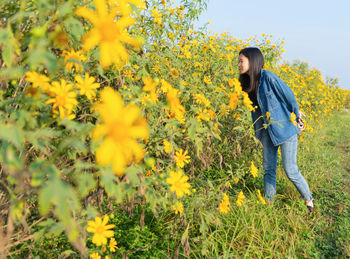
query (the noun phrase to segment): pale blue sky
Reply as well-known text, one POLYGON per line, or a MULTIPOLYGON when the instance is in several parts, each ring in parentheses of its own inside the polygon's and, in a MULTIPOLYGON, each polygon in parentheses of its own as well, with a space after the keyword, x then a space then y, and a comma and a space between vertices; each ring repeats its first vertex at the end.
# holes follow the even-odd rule
POLYGON ((341 88, 350 89, 350 0, 291 0, 287 1, 279 0, 252 0, 246 1, 242 0, 238 1, 234 0, 209 0, 207 11, 203 12, 197 25, 202 25, 209 21, 208 30, 219 33, 230 31, 231 35, 236 38, 246 39, 255 35, 259 37, 263 33, 274 35, 273 39, 285 41, 283 59, 291 61, 295 59, 300 59, 307 62, 313 67, 317 68, 326 76, 339 78, 339 84, 341 88))

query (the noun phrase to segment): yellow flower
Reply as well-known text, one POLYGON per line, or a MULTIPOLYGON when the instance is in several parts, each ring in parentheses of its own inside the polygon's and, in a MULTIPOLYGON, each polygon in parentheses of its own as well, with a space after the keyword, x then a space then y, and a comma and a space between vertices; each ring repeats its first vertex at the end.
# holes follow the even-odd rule
POLYGON ((224 193, 222 198, 221 203, 220 203, 218 208, 221 213, 226 214, 230 211, 230 207, 228 206, 230 206, 229 197, 226 193, 224 193))
POLYGON ((172 69, 170 73, 174 78, 177 78, 179 75, 179 71, 176 69, 172 69))
POLYGON ((86 95, 86 97, 90 100, 92 100, 96 95, 95 91, 93 90, 98 88, 101 86, 97 83, 95 83, 95 79, 94 77, 90 77, 88 73, 85 73, 85 77, 84 79, 79 75, 75 76, 75 79, 77 83, 76 85, 79 90, 80 88, 80 95, 86 95))
POLYGON ((158 65, 156 65, 152 68, 155 72, 159 72, 160 68, 158 65))
POLYGON ((71 49, 68 51, 64 50, 62 53, 63 58, 64 56, 65 70, 70 71, 74 67, 76 72, 79 72, 84 70, 83 65, 82 67, 82 62, 87 60, 87 58, 82 52, 82 50, 76 51, 73 50, 75 49, 71 49))
POLYGON ((234 116, 233 117, 237 120, 239 120, 240 116, 240 115, 236 113, 232 115, 234 116))
POLYGON ((244 203, 245 196, 241 190, 240 193, 238 195, 237 202, 236 200, 237 206, 242 206, 244 203))
POLYGON ((128 16, 116 20, 116 15, 119 7, 113 7, 109 13, 108 10, 108 6, 104 0, 94 0, 96 10, 95 12, 85 7, 80 7, 76 10, 76 14, 89 20, 94 26, 83 38, 83 48, 86 50, 90 50, 99 44, 100 52, 100 61, 102 68, 107 69, 112 64, 119 66, 124 65, 128 60, 128 53, 124 45, 127 44, 137 48, 139 48, 140 44, 130 36, 127 30, 128 27, 135 23, 135 19, 128 16))
POLYGON ((144 156, 144 151, 141 145, 135 140, 136 138, 147 139, 149 136, 147 121, 141 116, 139 107, 135 103, 124 107, 123 101, 119 93, 109 87, 105 87, 101 92, 100 102, 95 105, 95 109, 98 111, 102 118, 102 124, 97 125, 93 130, 92 135, 92 140, 97 141, 103 137, 103 142, 96 152, 96 162, 103 166, 112 165, 114 173, 118 176, 122 176, 128 163, 134 162, 140 162, 144 156))
POLYGON ((158 12, 160 11, 156 9, 152 9, 151 12, 153 17, 155 21, 155 23, 156 23, 161 26, 162 26, 162 14, 158 12))
POLYGON ((158 82, 153 82, 153 79, 150 77, 146 77, 148 78, 143 78, 144 85, 143 90, 147 92, 149 92, 149 94, 145 94, 142 98, 142 101, 144 105, 146 105, 146 101, 148 101, 154 104, 157 102, 158 98, 156 91, 156 87, 158 84, 158 82))
POLYGON ((115 227, 115 225, 113 224, 106 225, 109 220, 109 219, 108 215, 104 215, 103 220, 101 218, 97 216, 94 221, 88 221, 88 227, 85 229, 89 232, 95 233, 94 234, 92 238, 92 242, 98 246, 105 245, 107 244, 107 238, 109 238, 113 236, 114 235, 114 231, 109 229, 111 229, 115 227))
POLYGON ((258 194, 258 197, 261 203, 265 205, 266 205, 266 201, 265 200, 262 196, 260 190, 257 190, 258 194))
POLYGON ((186 181, 189 179, 188 176, 183 175, 182 171, 180 170, 176 171, 178 172, 172 171, 170 171, 169 174, 169 178, 166 179, 166 184, 167 182, 170 186, 171 184, 170 191, 171 191, 175 192, 177 197, 183 197, 184 194, 190 194, 190 184, 186 181))
POLYGON ((266 112, 266 117, 268 121, 271 116, 271 113, 270 112, 266 112))
POLYGON ((256 178, 258 177, 258 170, 255 166, 253 162, 251 162, 250 170, 253 177, 256 178))
POLYGON ((161 84, 161 88, 163 92, 163 93, 167 93, 170 88, 172 87, 166 80, 162 79, 160 80, 161 84))
POLYGON ((93 259, 101 259, 101 256, 96 252, 91 254, 90 253, 90 258, 93 259))
POLYGON ((253 106, 251 105, 253 104, 248 95, 246 92, 242 92, 243 98, 243 105, 247 107, 251 111, 255 110, 253 106))
POLYGON ((152 78, 150 77, 146 77, 148 78, 143 78, 144 85, 143 90, 143 91, 150 92, 154 92, 156 91, 156 87, 158 84, 158 82, 154 82, 152 78))
POLYGON ((117 240, 116 242, 115 238, 112 237, 110 240, 109 245, 109 249, 111 252, 115 252, 116 250, 117 248, 118 250, 117 244, 117 240))
POLYGON ((171 143, 166 140, 163 141, 164 151, 167 153, 171 153, 173 151, 173 147, 171 143))
POLYGON ((207 84, 209 85, 212 84, 210 77, 206 76, 205 76, 203 81, 207 84))
POLYGON ((49 104, 53 103, 52 110, 54 114, 58 114, 59 113, 61 119, 67 118, 70 119, 75 119, 75 115, 71 113, 74 107, 74 106, 78 104, 77 100, 75 99, 76 97, 76 93, 72 91, 70 91, 73 86, 72 84, 66 84, 66 81, 62 78, 59 83, 56 81, 52 83, 52 86, 50 90, 52 93, 52 98, 45 102, 47 103, 45 104, 49 104), (58 111, 56 109, 57 107, 58 111))
POLYGON ((171 117, 175 117, 180 123, 184 123, 185 121, 184 119, 185 109, 181 104, 178 97, 179 92, 178 90, 174 88, 169 84, 168 87, 167 95, 167 99, 170 105, 170 115, 168 112, 168 116, 171 117))
POLYGON ((210 116, 211 120, 213 120, 216 115, 215 111, 214 111, 210 109, 210 110, 207 111, 210 116))
POLYGON ((232 94, 231 92, 229 103, 229 108, 232 110, 236 109, 236 108, 238 104, 239 98, 237 94, 238 93, 233 92, 232 94))
POLYGON ((183 206, 184 205, 180 202, 176 202, 176 204, 171 206, 173 207, 172 208, 175 212, 175 214, 182 214, 184 209, 183 206))
POLYGON ((296 127, 297 123, 296 120, 296 116, 294 112, 292 112, 291 115, 290 122, 292 122, 296 127))
POLYGON ((228 81, 229 86, 232 87, 234 86, 235 81, 233 79, 229 78, 228 81))
POLYGON ((26 78, 24 79, 28 82, 32 83, 32 87, 35 88, 35 89, 40 87, 44 92, 47 92, 50 87, 50 82, 49 84, 50 79, 46 76, 33 71, 29 71, 25 73, 26 78))
MULTIPOLYGON (((238 96, 242 95, 242 91, 243 92, 241 84, 237 78, 233 78, 235 79, 231 79, 231 83, 233 87, 234 85, 234 89, 238 96)), ((230 80, 229 83, 230 87, 231 86, 230 84, 230 80)))
POLYGON ((186 162, 187 165, 190 161, 190 156, 187 155, 187 149, 184 153, 182 149, 181 149, 174 154, 176 154, 174 158, 175 158, 176 164, 178 167, 183 168, 186 162))
POLYGON ((236 176, 234 179, 234 180, 236 184, 240 181, 239 180, 236 176))
POLYGON ((196 94, 194 98, 198 104, 202 104, 203 103, 206 107, 210 107, 211 104, 209 100, 202 94, 196 94))

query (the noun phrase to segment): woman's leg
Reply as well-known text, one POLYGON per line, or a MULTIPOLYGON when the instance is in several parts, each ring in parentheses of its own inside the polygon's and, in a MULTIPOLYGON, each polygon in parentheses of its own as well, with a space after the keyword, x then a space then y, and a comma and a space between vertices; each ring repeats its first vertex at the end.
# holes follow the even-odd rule
POLYGON ((263 162, 264 172, 265 170, 264 178, 265 196, 266 196, 268 200, 272 200, 276 193, 276 180, 277 160, 277 156, 278 146, 274 146, 267 131, 265 129, 262 135, 262 140, 261 140, 263 147, 263 162))
POLYGON ((287 176, 292 182, 295 186, 301 195, 308 201, 312 200, 312 195, 309 189, 309 187, 306 181, 298 169, 297 162, 297 142, 298 144, 297 134, 296 134, 287 141, 283 143, 280 145, 281 149, 282 158, 283 164, 284 169, 287 176))

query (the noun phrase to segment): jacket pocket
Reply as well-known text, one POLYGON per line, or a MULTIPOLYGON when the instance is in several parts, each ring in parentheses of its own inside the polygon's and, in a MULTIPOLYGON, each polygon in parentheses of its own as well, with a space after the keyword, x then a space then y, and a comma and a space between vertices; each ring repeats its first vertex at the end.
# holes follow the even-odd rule
POLYGON ((271 111, 277 108, 278 106, 278 101, 273 91, 271 90, 265 93, 267 102, 268 110, 271 111))

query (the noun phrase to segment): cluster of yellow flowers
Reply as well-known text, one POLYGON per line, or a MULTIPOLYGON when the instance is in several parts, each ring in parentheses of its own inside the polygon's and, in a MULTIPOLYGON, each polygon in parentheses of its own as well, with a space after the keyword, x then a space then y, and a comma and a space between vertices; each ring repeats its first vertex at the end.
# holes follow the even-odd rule
MULTIPOLYGON (((26 73, 26 81, 31 83, 26 92, 27 95, 35 98, 39 97, 41 92, 45 94, 49 98, 46 102, 46 104, 53 104, 52 111, 54 115, 58 115, 62 119, 74 119, 73 109, 79 103, 76 99, 77 94, 74 90, 74 85, 66 82, 67 81, 63 79, 50 83, 50 79, 45 75, 30 71, 26 73)), ((97 83, 95 83, 95 78, 90 76, 88 73, 85 73, 84 79, 79 75, 75 77, 76 82, 75 83, 76 88, 80 91, 80 95, 85 95, 89 100, 93 100, 96 95, 95 90, 101 86, 97 83)))
MULTIPOLYGON (((221 213, 226 214, 230 211, 230 207, 229 206, 231 205, 229 201, 229 196, 225 193, 224 192, 223 197, 219 205, 218 209, 221 213)), ((244 203, 245 196, 243 192, 244 191, 240 191, 237 198, 236 203, 239 207, 243 205, 244 203)), ((252 160, 250 168, 250 172, 254 179, 258 177, 258 170, 255 166, 253 161, 252 160)), ((261 203, 265 205, 267 203, 261 194, 260 190, 257 190, 258 196, 258 198, 261 203)), ((227 183, 229 188, 232 188, 231 184, 229 182, 227 183)), ((238 178, 236 178, 234 179, 235 183, 238 183, 238 178)))

